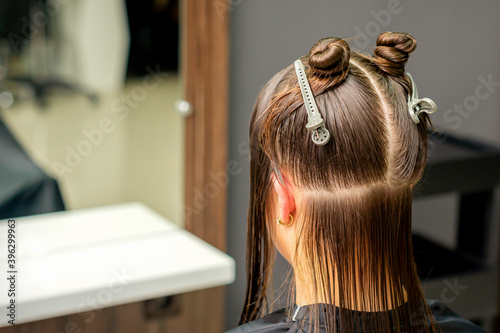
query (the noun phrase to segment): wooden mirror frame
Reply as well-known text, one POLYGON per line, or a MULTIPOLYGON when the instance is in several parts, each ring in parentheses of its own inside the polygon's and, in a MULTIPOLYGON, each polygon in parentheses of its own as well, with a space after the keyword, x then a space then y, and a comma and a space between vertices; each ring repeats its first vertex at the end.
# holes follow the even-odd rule
POLYGON ((225 0, 186 0, 182 2, 181 35, 181 69, 185 98, 190 104, 194 113, 185 119, 185 225, 186 229, 218 248, 224 251, 226 246, 226 198, 227 186, 214 178, 222 173, 227 176, 227 147, 229 58, 228 10, 221 12, 221 5, 230 6, 225 0))
MULTIPOLYGON (((181 67, 185 98, 191 105, 194 113, 186 119, 185 148, 185 228, 189 231, 221 250, 226 252, 226 204, 228 175, 227 171, 229 72, 229 13, 232 5, 225 0, 186 0, 182 2, 181 33, 181 67)), ((224 332, 224 287, 219 287, 184 295, 183 309, 190 309, 189 318, 185 318, 185 323, 189 323, 190 327, 182 328, 189 332, 224 332)))

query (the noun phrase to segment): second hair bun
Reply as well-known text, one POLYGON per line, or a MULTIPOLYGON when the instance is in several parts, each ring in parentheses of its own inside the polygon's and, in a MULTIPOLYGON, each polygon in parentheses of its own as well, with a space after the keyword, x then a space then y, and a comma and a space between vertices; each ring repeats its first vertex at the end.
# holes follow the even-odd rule
POLYGON ((377 46, 374 51, 374 55, 377 59, 377 63, 380 69, 393 76, 404 76, 404 69, 409 57, 409 53, 413 52, 416 48, 417 44, 414 38, 410 34, 399 32, 386 32, 379 35, 376 42, 377 46))

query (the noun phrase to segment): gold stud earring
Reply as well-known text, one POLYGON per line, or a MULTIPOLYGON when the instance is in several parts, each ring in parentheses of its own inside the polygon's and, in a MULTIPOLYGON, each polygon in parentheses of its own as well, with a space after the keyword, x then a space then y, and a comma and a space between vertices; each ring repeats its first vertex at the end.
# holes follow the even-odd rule
POLYGON ((281 217, 278 217, 277 220, 277 224, 285 226, 290 226, 293 222, 293 216, 290 214, 289 213, 290 221, 288 224, 286 224, 282 221, 281 217))

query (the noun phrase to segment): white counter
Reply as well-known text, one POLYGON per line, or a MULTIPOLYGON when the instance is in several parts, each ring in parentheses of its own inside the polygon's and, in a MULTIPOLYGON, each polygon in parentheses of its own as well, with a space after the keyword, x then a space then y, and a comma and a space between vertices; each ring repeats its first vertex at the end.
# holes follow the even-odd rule
MULTIPOLYGON (((228 284, 234 280, 235 263, 233 259, 139 203, 133 203, 114 206, 47 214, 16 219, 16 297, 16 324, 101 308, 228 284)), ((7 221, 0 222, 0 271, 5 277, 0 279, 0 298, 1 316, 0 327, 9 325, 6 316, 8 301, 7 292, 9 288, 7 278, 7 221)))

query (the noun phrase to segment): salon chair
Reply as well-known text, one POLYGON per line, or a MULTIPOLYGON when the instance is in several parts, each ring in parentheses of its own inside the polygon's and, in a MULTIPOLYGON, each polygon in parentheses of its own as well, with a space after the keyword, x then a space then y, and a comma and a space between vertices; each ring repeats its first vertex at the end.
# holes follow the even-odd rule
POLYGON ((457 230, 454 248, 450 248, 419 234, 413 234, 414 255, 427 298, 439 299, 459 314, 477 323, 489 332, 493 332, 499 307, 498 268, 500 221, 500 148, 472 140, 435 132, 430 135, 428 165, 420 183, 416 184, 414 192, 415 201, 453 193, 457 198, 457 230))

